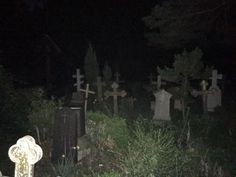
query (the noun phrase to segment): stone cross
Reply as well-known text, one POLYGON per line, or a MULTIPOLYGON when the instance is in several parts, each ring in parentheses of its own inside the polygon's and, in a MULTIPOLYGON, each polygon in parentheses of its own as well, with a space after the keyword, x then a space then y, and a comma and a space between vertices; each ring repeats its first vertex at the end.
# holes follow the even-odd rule
POLYGON ((154 114, 153 119, 156 120, 167 121, 171 120, 170 115, 170 99, 172 96, 171 94, 167 92, 163 89, 160 91, 158 91, 154 93, 155 98, 154 109, 154 114))
POLYGON ((127 92, 126 94, 126 91, 123 90, 119 92, 118 89, 119 85, 115 82, 113 82, 113 84, 111 86, 113 90, 114 91, 107 91, 104 93, 105 97, 105 99, 106 99, 111 96, 113 97, 114 114, 116 114, 117 116, 118 112, 118 96, 122 97, 126 96, 127 92))
POLYGON ((115 81, 117 84, 121 83, 125 82, 120 80, 120 75, 117 71, 115 74, 115 81))
POLYGON ((207 99, 208 95, 212 92, 207 90, 208 83, 204 80, 202 80, 200 84, 200 85, 202 89, 203 90, 199 91, 193 90, 192 94, 194 97, 198 97, 196 96, 200 95, 202 96, 203 110, 204 113, 207 113, 207 99))
POLYGON ((37 145, 34 138, 28 135, 19 139, 16 144, 11 146, 9 149, 8 153, 9 157, 15 164, 15 177, 33 177, 34 175, 34 164, 38 162, 42 157, 43 156, 43 152, 40 146, 37 145))
POLYGON ((222 79, 223 75, 222 77, 222 74, 218 74, 218 71, 217 70, 213 70, 212 73, 212 77, 209 77, 213 80, 212 81, 211 87, 215 88, 219 86, 217 86, 217 81, 218 79, 222 79))
POLYGON ((160 90, 161 89, 161 85, 167 84, 164 82, 162 84, 161 76, 159 75, 158 74, 157 79, 156 81, 152 81, 152 85, 156 85, 157 86, 157 90, 160 90))
POLYGON ((72 76, 72 77, 76 79, 76 83, 73 85, 76 86, 77 90, 77 92, 80 92, 81 86, 84 82, 84 81, 80 79, 84 78, 84 77, 82 74, 81 76, 80 69, 76 69, 76 74, 72 76))
POLYGON ((99 103, 100 102, 103 100, 103 89, 102 91, 103 86, 107 85, 104 83, 106 82, 102 82, 102 80, 101 76, 98 76, 97 78, 97 82, 93 84, 96 84, 97 88, 97 94, 99 103))
POLYGON ((89 84, 86 84, 86 89, 80 89, 80 91, 85 93, 85 99, 84 112, 86 116, 87 109, 88 95, 91 94, 95 94, 95 92, 94 91, 90 91, 89 88, 89 84))

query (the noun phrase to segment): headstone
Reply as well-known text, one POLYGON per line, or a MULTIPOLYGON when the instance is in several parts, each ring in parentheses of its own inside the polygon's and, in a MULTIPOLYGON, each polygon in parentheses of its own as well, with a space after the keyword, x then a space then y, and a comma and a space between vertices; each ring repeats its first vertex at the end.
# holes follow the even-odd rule
POLYGON ((180 99, 175 99, 174 102, 174 109, 182 111, 183 110, 183 106, 180 99))
POLYGON ((170 115, 170 99, 172 96, 171 94, 167 92, 163 89, 160 91, 158 91, 154 93, 155 99, 154 115, 153 118, 155 120, 167 121, 171 120, 170 115))
POLYGON ((91 94, 95 94, 95 92, 94 91, 90 91, 89 88, 89 84, 86 84, 86 89, 84 90, 85 89, 80 89, 80 91, 85 93, 85 99, 84 112, 85 117, 86 115, 87 109, 88 95, 91 94))
POLYGON ((77 147, 78 138, 84 135, 85 133, 85 122, 84 117, 81 117, 80 112, 81 114, 81 109, 77 107, 63 107, 56 110, 56 113, 54 123, 54 133, 53 140, 52 161, 54 162, 58 162, 58 161, 63 159, 66 157, 72 157, 75 163, 77 160, 77 155, 78 145, 77 147))
POLYGON ((211 76, 212 81, 211 85, 209 89, 210 93, 207 98, 207 108, 209 112, 213 112, 214 110, 217 106, 221 106, 221 89, 218 87, 217 82, 218 79, 222 79, 222 74, 218 74, 217 71, 218 70, 213 70, 212 73, 212 78, 211 76))
POLYGON ((207 87, 208 83, 204 80, 202 80, 200 84, 200 85, 202 89, 201 91, 193 90, 192 93, 193 96, 196 97, 200 95, 202 96, 203 112, 206 113, 207 113, 208 108, 207 105, 207 101, 208 101, 207 99, 209 95, 210 93, 211 95, 211 91, 207 90, 207 87))
POLYGON ((15 177, 33 177, 34 175, 34 164, 36 163, 42 158, 43 154, 41 147, 36 144, 34 138, 28 135, 19 139, 16 144, 11 146, 9 149, 8 153, 10 160, 14 162, 15 164, 15 177))
POLYGON ((95 84, 97 87, 97 97, 99 102, 101 102, 103 99, 103 86, 107 85, 104 83, 106 82, 102 82, 102 80, 101 76, 98 76, 97 78, 97 82, 95 84))
POLYGON ((127 91, 121 90, 123 91, 118 91, 118 89, 119 85, 115 82, 113 82, 112 86, 111 86, 113 90, 114 91, 107 91, 104 93, 105 97, 105 99, 106 99, 111 96, 113 97, 113 106, 114 114, 116 114, 117 116, 118 112, 118 96, 123 97, 125 97, 127 93, 125 92, 127 91))
POLYGON ((76 79, 76 83, 73 85, 76 86, 77 93, 78 92, 80 92, 81 86, 84 82, 84 81, 80 79, 84 78, 84 77, 82 74, 81 76, 80 69, 76 69, 76 74, 72 76, 72 77, 76 79))

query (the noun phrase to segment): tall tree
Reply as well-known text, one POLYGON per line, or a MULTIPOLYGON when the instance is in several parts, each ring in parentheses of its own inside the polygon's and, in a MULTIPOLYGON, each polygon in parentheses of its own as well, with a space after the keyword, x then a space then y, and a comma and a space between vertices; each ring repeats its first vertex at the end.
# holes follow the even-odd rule
POLYGON ((190 0, 165 0, 162 4, 158 4, 154 7, 149 15, 143 18, 145 25, 151 30, 145 35, 150 43, 150 44, 168 49, 175 48, 179 48, 186 47, 190 44, 198 45, 206 42, 209 37, 209 34, 213 34, 222 33, 227 24, 228 16, 228 7, 230 6, 229 2, 230 0, 190 0))
POLYGON ((85 77, 86 81, 90 84, 94 83, 96 81, 97 77, 99 74, 99 67, 97 61, 96 53, 90 42, 89 44, 85 58, 84 65, 85 77))

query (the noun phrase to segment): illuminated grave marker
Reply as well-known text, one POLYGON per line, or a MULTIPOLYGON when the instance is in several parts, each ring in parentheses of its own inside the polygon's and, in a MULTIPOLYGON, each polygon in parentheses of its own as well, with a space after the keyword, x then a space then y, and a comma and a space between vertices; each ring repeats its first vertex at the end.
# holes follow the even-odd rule
POLYGON ((105 99, 106 99, 111 96, 113 97, 113 106, 114 114, 116 114, 117 116, 118 112, 118 96, 123 97, 125 97, 127 93, 125 93, 127 92, 123 90, 119 92, 118 89, 119 85, 115 82, 114 82, 111 87, 113 88, 113 91, 107 91, 104 93, 105 97, 105 99))
POLYGON ((34 164, 38 162, 42 157, 43 156, 43 152, 40 146, 37 145, 34 138, 28 135, 21 138, 19 139, 16 144, 11 146, 9 149, 8 153, 10 160, 14 162, 15 164, 15 177, 33 177, 34 175, 34 164))

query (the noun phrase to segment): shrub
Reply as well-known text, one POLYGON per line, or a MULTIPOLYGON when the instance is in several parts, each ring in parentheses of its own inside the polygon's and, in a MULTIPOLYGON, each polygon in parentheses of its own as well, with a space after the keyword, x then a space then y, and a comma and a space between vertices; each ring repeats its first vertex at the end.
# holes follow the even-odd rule
POLYGON ((162 177, 171 176, 175 177, 182 176, 186 173, 186 166, 190 159, 185 153, 178 149, 174 142, 173 134, 162 129, 154 130, 156 129, 151 129, 150 131, 146 131, 141 125, 137 125, 135 130, 134 135, 128 147, 128 151, 124 158, 123 164, 124 164, 126 170, 126 174, 131 177, 133 176, 138 177, 162 177))
POLYGON ((94 141, 102 148, 107 148, 111 149, 115 148, 117 150, 121 150, 126 148, 128 144, 128 132, 126 123, 124 119, 117 117, 111 118, 101 113, 96 112, 88 112, 87 117, 87 123, 88 127, 89 127, 87 131, 90 135, 93 141, 94 141))

